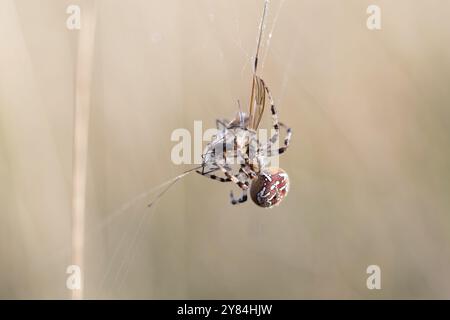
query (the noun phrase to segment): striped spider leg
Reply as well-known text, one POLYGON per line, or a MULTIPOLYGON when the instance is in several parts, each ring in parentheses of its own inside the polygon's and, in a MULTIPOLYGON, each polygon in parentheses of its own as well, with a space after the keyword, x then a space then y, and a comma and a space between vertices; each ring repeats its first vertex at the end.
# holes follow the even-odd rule
POLYGON ((275 130, 275 134, 270 138, 269 142, 265 147, 266 156, 270 157, 271 156, 278 155, 284 153, 288 147, 291 139, 292 133, 292 129, 288 127, 284 124, 279 121, 277 112, 273 98, 269 89, 262 80, 264 88, 268 95, 271 107, 272 121, 272 125, 275 130), (286 131, 286 135, 283 146, 274 151, 272 151, 273 144, 278 141, 279 135, 280 127, 283 127, 286 131))
MULTIPOLYGON (((240 150, 239 148, 237 151, 238 155, 238 159, 241 158, 244 160, 244 163, 241 163, 240 172, 246 177, 246 181, 251 180, 252 180, 257 177, 257 172, 256 174, 254 170, 251 163, 249 161, 248 155, 240 150)), ((241 197, 236 199, 234 196, 233 191, 230 191, 230 196, 232 206, 233 205, 240 204, 246 202, 248 198, 247 191, 248 193, 248 188, 242 190, 242 194, 241 197)))

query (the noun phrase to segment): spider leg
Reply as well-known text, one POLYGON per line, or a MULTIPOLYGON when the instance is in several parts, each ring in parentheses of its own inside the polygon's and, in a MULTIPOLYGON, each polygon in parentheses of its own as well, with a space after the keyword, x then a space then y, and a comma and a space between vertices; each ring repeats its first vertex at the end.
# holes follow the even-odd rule
MULTIPOLYGON (((241 188, 243 193, 241 197, 239 199, 235 199, 232 190, 230 193, 231 202, 234 206, 236 204, 245 202, 247 199, 247 192, 249 185, 248 181, 243 182, 238 179, 237 176, 234 176, 229 173, 226 168, 219 164, 217 164, 219 167, 230 180, 236 184, 241 188)), ((240 171, 241 173, 242 171, 242 165, 240 171)))
POLYGON ((242 166, 240 170, 242 172, 249 178, 252 179, 256 177, 257 175, 250 166, 249 164, 247 165, 243 164, 240 166, 242 166))
POLYGON ((280 127, 286 128, 286 136, 284 142, 284 146, 273 152, 270 150, 267 151, 268 156, 271 156, 281 154, 285 152, 289 145, 292 134, 292 129, 281 123, 278 120, 278 116, 274 101, 272 97, 271 93, 268 87, 264 84, 265 89, 268 95, 270 100, 272 117, 273 126, 275 130, 275 134, 271 138, 269 142, 266 147, 267 150, 270 146, 278 140, 280 127))
POLYGON ((207 172, 203 172, 199 170, 196 170, 196 172, 203 176, 207 177, 211 179, 216 180, 220 182, 231 182, 231 180, 230 178, 226 178, 220 177, 214 174, 207 172))
MULTIPOLYGON (((236 199, 232 190, 230 192, 230 196, 231 204, 234 205, 240 204, 246 202, 248 198, 247 193, 248 192, 247 189, 244 189, 243 188, 241 197, 236 199)), ((248 166, 245 164, 241 164, 241 166, 239 172, 245 174, 245 175, 247 178, 246 179, 250 178, 250 173, 245 170, 245 168, 248 166)), ((247 180, 246 183, 248 184, 247 180)))
POLYGON ((247 175, 250 179, 257 177, 257 174, 254 169, 255 169, 253 165, 251 164, 247 153, 243 153, 242 151, 238 149, 237 152, 239 157, 241 157, 244 159, 244 163, 242 165, 241 163, 241 168, 242 172, 247 175))
POLYGON ((269 89, 264 82, 264 87, 269 97, 270 102, 271 106, 272 124, 272 125, 275 130, 275 134, 271 137, 270 141, 271 143, 275 143, 278 139, 279 135, 279 131, 280 123, 279 125, 278 115, 273 98, 269 89))
POLYGON ((247 190, 249 186, 249 185, 248 181, 244 182, 240 181, 237 177, 231 174, 230 173, 231 170, 227 170, 224 166, 218 163, 217 165, 222 171, 225 175, 229 179, 243 190, 247 190))
POLYGON ((240 204, 246 202, 248 198, 247 194, 247 190, 242 190, 242 194, 240 198, 236 199, 233 194, 233 191, 230 192, 230 194, 231 204, 234 205, 240 204))
MULTIPOLYGON (((286 128, 286 136, 284 142, 284 146, 283 146, 276 150, 272 151, 272 150, 268 148, 267 154, 268 156, 272 156, 281 154, 285 152, 289 146, 290 140, 291 140, 292 132, 291 128, 288 127, 281 123, 280 122, 280 126, 286 128)), ((268 147, 272 146, 269 144, 268 144, 268 147)))
MULTIPOLYGON (((241 164, 241 167, 238 174, 234 175, 230 173, 232 169, 226 162, 227 157, 224 156, 224 164, 222 164, 216 163, 216 167, 213 168, 206 172, 204 171, 205 167, 202 168, 202 170, 196 170, 197 173, 208 178, 222 182, 229 182, 233 181, 239 185, 240 184, 235 181, 241 182, 240 181, 238 177, 240 172, 248 176, 248 173, 243 170, 244 164, 241 164), (219 169, 223 171, 226 176, 226 178, 215 175, 214 172, 218 171, 219 169)), ((237 157, 237 154, 233 154, 232 157, 237 157)))

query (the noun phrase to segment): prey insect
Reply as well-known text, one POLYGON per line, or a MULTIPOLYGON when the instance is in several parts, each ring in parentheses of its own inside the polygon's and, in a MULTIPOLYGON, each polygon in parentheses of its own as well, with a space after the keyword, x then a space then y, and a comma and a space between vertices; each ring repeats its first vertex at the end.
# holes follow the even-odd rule
MULTIPOLYGON (((202 166, 187 171, 174 179, 170 186, 189 173, 195 171, 203 176, 222 182, 230 182, 236 184, 242 191, 241 195, 236 198, 231 190, 230 194, 231 202, 234 205, 246 202, 250 190, 250 197, 256 205, 266 208, 270 208, 279 204, 285 197, 289 190, 289 178, 286 172, 280 168, 267 166, 269 158, 283 154, 288 148, 292 133, 291 129, 278 120, 278 115, 272 95, 268 87, 262 78, 257 75, 258 59, 266 14, 268 1, 265 1, 259 32, 254 63, 252 88, 249 109, 248 113, 242 112, 240 105, 235 119, 230 121, 222 119, 216 120, 217 133, 206 147, 206 151, 202 156, 202 166), (269 141, 263 142, 258 140, 258 129, 266 107, 267 101, 270 107, 274 132, 269 141), (274 148, 279 140, 281 128, 286 131, 284 143, 281 147, 274 148)), ((168 187, 158 197, 167 191, 168 187)))

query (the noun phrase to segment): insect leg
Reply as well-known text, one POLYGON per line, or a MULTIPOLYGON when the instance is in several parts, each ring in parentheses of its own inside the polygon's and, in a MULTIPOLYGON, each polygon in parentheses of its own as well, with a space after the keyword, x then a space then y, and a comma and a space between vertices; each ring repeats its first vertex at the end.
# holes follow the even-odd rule
POLYGON ((225 130, 227 129, 227 125, 229 122, 228 120, 224 119, 216 119, 216 128, 219 130, 225 130))

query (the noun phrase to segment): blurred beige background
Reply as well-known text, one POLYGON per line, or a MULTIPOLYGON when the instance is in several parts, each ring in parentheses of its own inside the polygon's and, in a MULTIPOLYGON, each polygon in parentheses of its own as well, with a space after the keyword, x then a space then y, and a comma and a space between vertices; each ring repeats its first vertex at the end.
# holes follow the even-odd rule
MULTIPOLYGON (((145 208, 150 198, 140 195, 186 169, 172 164, 170 134, 174 129, 184 127, 192 131, 194 120, 204 120, 204 127, 213 127, 215 118, 233 116, 238 98, 247 105, 250 92, 251 63, 262 6, 262 0, 191 1, 98 0, 92 80, 91 110, 88 158, 85 256, 85 298, 288 298, 450 298, 450 197, 450 122, 450 43, 449 1, 271 0, 267 23, 261 73, 273 92, 281 119, 295 130, 290 148, 280 161, 292 180, 290 194, 281 206, 267 212, 250 203, 235 207, 229 205, 228 194, 231 187, 194 175, 187 176, 151 209, 145 208), (369 31, 366 27, 366 7, 374 3, 382 8, 382 31, 369 31), (366 268, 375 263, 382 269, 382 291, 366 289, 366 268), (271 30, 270 44, 265 43, 271 30)), ((73 121, 78 38, 80 32, 66 29, 66 6, 77 3, 83 9, 87 2, 71 0, 0 0, 0 298, 70 298, 66 283, 66 267, 70 265, 73 121)))

